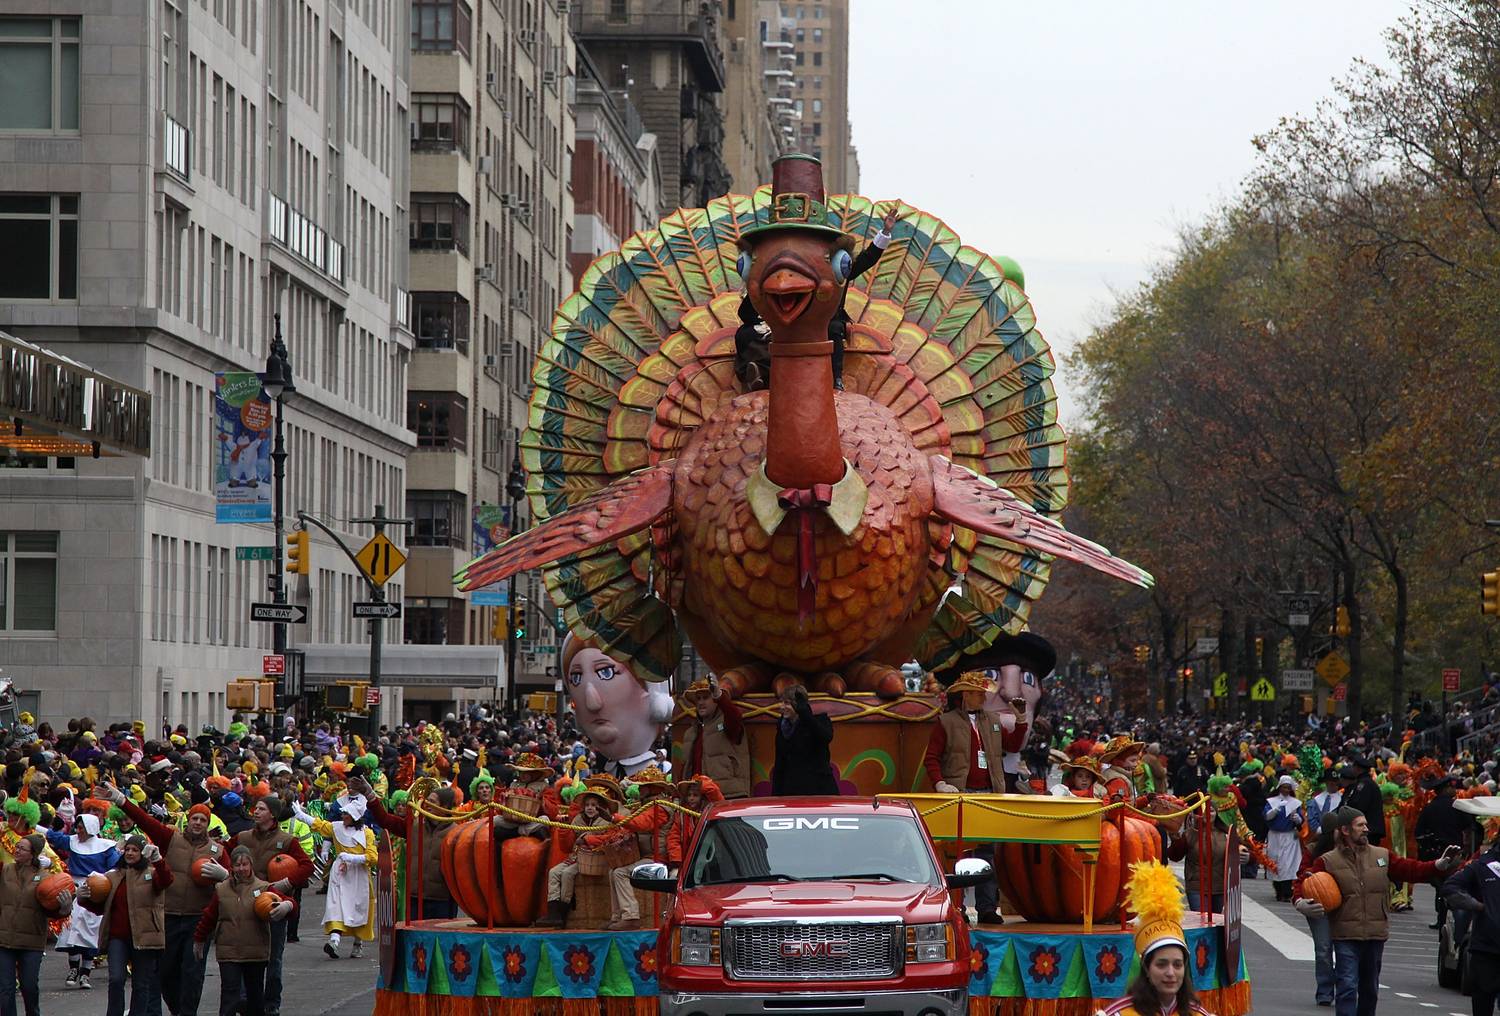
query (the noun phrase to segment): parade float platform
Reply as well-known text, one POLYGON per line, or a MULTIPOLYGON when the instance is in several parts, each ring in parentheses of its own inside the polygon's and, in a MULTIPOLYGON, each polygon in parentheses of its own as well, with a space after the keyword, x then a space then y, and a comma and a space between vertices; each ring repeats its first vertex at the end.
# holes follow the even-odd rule
MULTIPOLYGON (((377 987, 374 1016, 651 1016, 657 1012, 657 931, 649 929, 629 932, 579 930, 489 929, 463 919, 413 922, 396 926, 388 947, 382 949, 382 975, 377 987)), ((1137 966, 1133 935, 1116 924, 1086 933, 1078 926, 1019 923, 976 927, 971 930, 970 1016, 1087 1016, 1124 994, 1137 966)), ((1241 1016, 1251 1011, 1250 985, 1242 958, 1234 971, 1225 970, 1226 928, 1220 917, 1205 925, 1193 914, 1185 927, 1192 976, 1201 1003, 1217 1016, 1241 1016)))

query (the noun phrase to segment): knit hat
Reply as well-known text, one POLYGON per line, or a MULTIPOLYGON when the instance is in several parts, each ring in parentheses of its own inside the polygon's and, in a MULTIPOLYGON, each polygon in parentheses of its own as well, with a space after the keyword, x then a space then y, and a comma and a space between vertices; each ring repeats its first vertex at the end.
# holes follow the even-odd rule
POLYGON ((211 818, 212 814, 211 809, 206 805, 202 803, 198 803, 189 808, 187 814, 190 816, 200 814, 207 818, 211 818))

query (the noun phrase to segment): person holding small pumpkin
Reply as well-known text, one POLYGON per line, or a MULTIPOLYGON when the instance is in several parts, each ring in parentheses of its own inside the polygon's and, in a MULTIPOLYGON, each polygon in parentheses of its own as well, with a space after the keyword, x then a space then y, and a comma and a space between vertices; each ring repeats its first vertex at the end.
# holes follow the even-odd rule
POLYGON ((50 860, 44 856, 45 840, 40 834, 31 834, 17 841, 14 853, 15 859, 0 870, 0 912, 8 916, 0 925, 0 1016, 16 1016, 15 996, 18 982, 27 1016, 40 1016, 40 968, 48 936, 48 920, 54 916, 65 917, 72 911, 73 892, 64 892, 58 896, 59 909, 56 914, 49 914, 38 901, 36 889, 51 867, 50 860))
POLYGON ((108 956, 109 983, 106 1016, 125 1016, 125 981, 128 970, 131 976, 130 1007, 131 1016, 160 1016, 159 964, 165 948, 165 894, 174 876, 160 850, 139 834, 131 834, 122 843, 119 865, 106 874, 110 889, 102 898, 92 893, 90 880, 80 884, 77 898, 86 909, 102 915, 97 949, 108 956))
MULTIPOLYGON (((232 876, 216 885, 195 929, 193 952, 200 965, 206 958, 209 939, 213 939, 221 977, 219 1016, 242 1012, 249 1016, 261 1016, 264 1012, 264 990, 271 945, 270 925, 255 913, 255 899, 271 891, 270 884, 254 876, 252 851, 240 845, 231 852, 232 876)), ((269 917, 271 923, 283 922, 292 914, 294 905, 290 899, 281 899, 270 908, 269 917)))

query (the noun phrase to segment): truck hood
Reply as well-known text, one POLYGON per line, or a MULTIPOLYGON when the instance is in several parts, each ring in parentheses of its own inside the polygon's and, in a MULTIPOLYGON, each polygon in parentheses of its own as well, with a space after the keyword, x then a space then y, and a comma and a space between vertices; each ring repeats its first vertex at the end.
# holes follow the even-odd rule
POLYGON ((802 916, 824 920, 832 918, 896 918, 909 923, 936 923, 947 919, 951 903, 947 890, 933 885, 892 882, 822 881, 818 882, 729 884, 698 887, 680 891, 676 899, 677 919, 689 923, 717 923, 736 918, 777 918, 795 920, 802 916))

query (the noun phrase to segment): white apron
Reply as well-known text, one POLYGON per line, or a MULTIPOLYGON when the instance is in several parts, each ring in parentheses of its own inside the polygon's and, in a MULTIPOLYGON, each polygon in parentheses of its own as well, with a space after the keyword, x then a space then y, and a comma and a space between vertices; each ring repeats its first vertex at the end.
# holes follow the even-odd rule
POLYGON ((365 849, 365 830, 361 828, 350 829, 341 822, 335 822, 332 827, 337 846, 329 868, 328 887, 324 919, 325 923, 338 922, 350 929, 361 927, 369 922, 370 875, 368 863, 348 864, 340 862, 340 857, 351 851, 363 856, 365 849))
MULTIPOLYGON (((99 944, 99 933, 103 915, 91 911, 81 905, 74 905, 67 922, 58 935, 56 947, 59 951, 73 948, 97 951, 99 944)), ((75 879, 75 900, 86 882, 86 878, 75 879)))
MULTIPOLYGON (((1269 831, 1267 838, 1266 848, 1267 856, 1277 865, 1277 872, 1271 877, 1279 881, 1294 880, 1301 864, 1302 854, 1297 830, 1269 831)), ((1273 799, 1273 810, 1280 810, 1289 814, 1296 811, 1300 805, 1294 800, 1285 805, 1280 805, 1273 799)))

